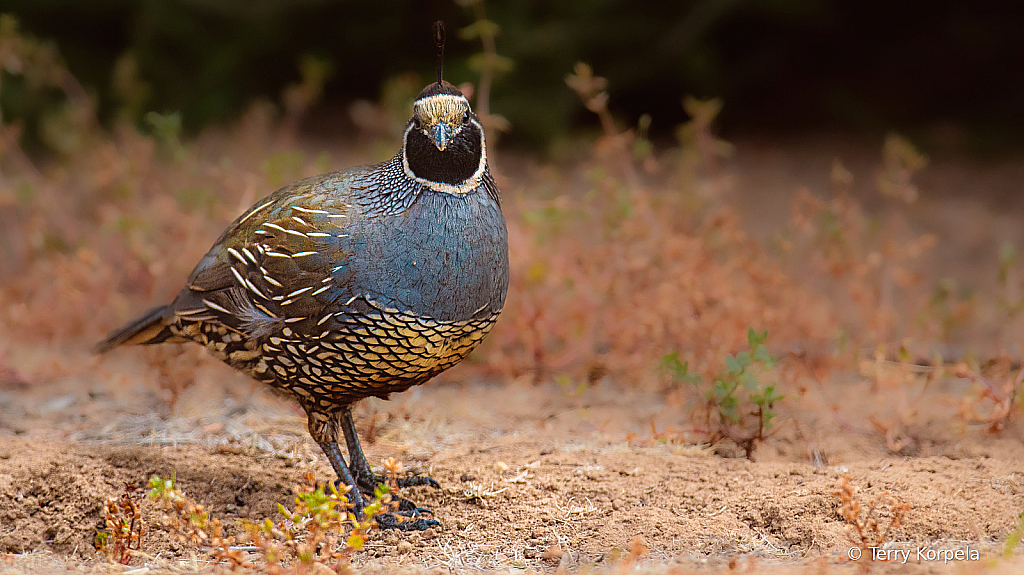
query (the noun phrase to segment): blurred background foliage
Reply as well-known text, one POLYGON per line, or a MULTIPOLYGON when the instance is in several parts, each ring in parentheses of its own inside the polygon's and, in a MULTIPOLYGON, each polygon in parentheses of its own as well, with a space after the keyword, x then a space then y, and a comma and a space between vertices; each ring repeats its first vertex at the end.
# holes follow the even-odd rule
MULTIPOLYGON (((504 143, 526 148, 552 150, 579 128, 597 129, 597 122, 563 81, 576 61, 585 61, 608 80, 614 117, 631 125, 649 113, 651 139, 667 138, 687 116, 680 102, 683 95, 721 98, 726 104, 720 119, 724 134, 821 130, 879 134, 894 128, 914 136, 928 152, 988 152, 1020 147, 1024 124, 1024 36, 1019 31, 1024 9, 1006 2, 813 0, 565 0, 557 1, 487 1, 486 18, 497 25, 495 75, 489 106, 512 124, 504 143)), ((351 105, 358 100, 379 101, 411 89, 413 94, 433 76, 430 22, 444 18, 449 28, 445 77, 455 83, 479 81, 482 52, 479 36, 464 31, 481 18, 465 0, 396 0, 389 2, 302 0, 5 0, 0 11, 15 16, 22 32, 49 46, 95 103, 104 124, 123 117, 151 130, 167 129, 167 118, 176 119, 186 132, 235 119, 252 101, 271 100, 287 110, 290 98, 317 100, 313 113, 305 115, 304 128, 330 133, 352 127, 351 105), (322 86, 324 96, 286 92, 303 83, 322 86)), ((5 122, 19 121, 28 144, 40 143, 41 119, 69 93, 66 89, 32 89, 32 79, 4 70, 0 79, 0 108, 5 122)))

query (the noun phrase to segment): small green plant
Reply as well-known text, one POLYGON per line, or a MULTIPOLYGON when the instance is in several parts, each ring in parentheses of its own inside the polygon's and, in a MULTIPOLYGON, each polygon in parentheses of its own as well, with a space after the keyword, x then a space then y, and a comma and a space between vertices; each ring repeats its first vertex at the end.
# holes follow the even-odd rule
POLYGON ((668 354, 662 360, 662 367, 670 373, 674 380, 690 385, 701 395, 701 405, 695 413, 712 443, 716 443, 728 438, 744 449, 747 458, 751 458, 758 443, 767 438, 775 417, 774 404, 785 397, 777 392, 776 383, 764 384, 759 378, 774 367, 776 360, 768 351, 765 345, 768 331, 758 332, 750 328, 747 338, 751 350, 725 356, 726 369, 715 376, 709 388, 705 388, 699 375, 690 372, 688 362, 681 362, 677 353, 668 354))
POLYGON ((390 499, 389 489, 382 485, 375 488, 374 499, 365 509, 363 518, 356 517, 348 508, 348 501, 344 492, 340 492, 334 482, 328 482, 329 493, 322 486, 311 489, 312 475, 307 477, 309 484, 306 489, 300 489, 295 498, 295 512, 290 511, 281 504, 277 509, 288 520, 279 524, 279 541, 283 542, 285 547, 294 552, 296 558, 305 565, 334 563, 332 568, 337 572, 341 572, 353 553, 362 549, 373 524, 374 517, 384 511, 390 499), (340 546, 340 535, 347 527, 351 527, 344 546, 340 546))
POLYGON ((107 496, 104 509, 106 531, 98 531, 96 535, 96 548, 106 556, 109 561, 127 565, 132 557, 131 551, 139 551, 143 537, 146 533, 146 524, 141 518, 140 508, 132 497, 136 487, 125 483, 125 489, 119 497, 107 496))
POLYGON ((227 564, 234 568, 251 567, 243 552, 231 548, 235 541, 234 536, 224 537, 224 529, 220 520, 211 516, 211 512, 193 499, 184 495, 178 487, 174 478, 165 479, 155 476, 150 479, 148 498, 159 503, 166 513, 163 518, 163 524, 176 534, 183 543, 208 547, 208 552, 215 563, 227 564))
MULTIPOLYGON (((268 566, 275 566, 292 557, 307 568, 320 564, 338 573, 345 571, 353 553, 363 548, 375 517, 386 510, 391 500, 388 486, 382 485, 375 490, 374 499, 365 509, 361 519, 351 512, 346 494, 330 481, 326 487, 316 484, 313 474, 308 473, 304 485, 296 488, 294 511, 279 504, 278 509, 284 519, 276 523, 269 518, 259 522, 243 520, 238 523, 252 547, 256 547, 268 566)), ((153 477, 150 482, 149 498, 159 502, 168 513, 163 522, 185 543, 207 547, 213 561, 237 569, 248 569, 254 567, 240 550, 234 547, 236 536, 225 537, 221 521, 211 517, 210 511, 181 493, 174 480, 153 477)), ((389 471, 397 468, 397 464, 391 464, 389 471)))

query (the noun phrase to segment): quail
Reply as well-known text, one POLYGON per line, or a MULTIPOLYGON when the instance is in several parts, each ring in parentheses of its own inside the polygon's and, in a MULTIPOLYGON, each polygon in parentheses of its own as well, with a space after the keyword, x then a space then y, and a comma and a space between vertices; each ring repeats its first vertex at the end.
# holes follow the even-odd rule
MULTIPOLYGON (((171 304, 155 307, 111 334, 96 347, 99 354, 123 345, 192 341, 204 345, 216 358, 295 399, 308 416, 308 431, 324 452, 342 484, 351 487, 348 497, 357 517, 367 504, 364 496, 383 480, 373 473, 361 448, 352 417, 351 405, 364 397, 384 397, 426 382, 465 358, 491 329, 504 305, 509 275, 507 236, 497 185, 489 172, 483 127, 461 91, 440 77, 445 28, 438 22, 433 29, 438 58, 437 78, 418 95, 398 153, 389 161, 302 179, 260 200, 227 228, 190 274, 184 287, 171 304), (347 463, 339 446, 341 436, 348 448, 347 463)), ((419 514, 426 511, 404 500, 397 514, 377 515, 378 526, 407 530, 424 529, 438 523, 419 514)), ((398 486, 437 485, 430 477, 405 477, 398 486)))

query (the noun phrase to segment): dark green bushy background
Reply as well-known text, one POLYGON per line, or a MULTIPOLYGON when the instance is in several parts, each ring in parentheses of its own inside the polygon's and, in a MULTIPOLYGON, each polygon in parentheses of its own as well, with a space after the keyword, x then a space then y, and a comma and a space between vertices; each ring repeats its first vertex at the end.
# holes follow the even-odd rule
MULTIPOLYGON (((894 128, 911 132, 951 126, 993 144, 1016 147, 1024 130, 1024 36, 1020 32, 1022 10, 1011 3, 916 0, 889 2, 845 0, 539 0, 487 2, 488 17, 501 26, 497 52, 514 60, 516 68, 498 79, 493 89, 493 110, 506 116, 514 127, 505 142, 538 148, 594 121, 563 82, 576 61, 585 61, 610 81, 613 113, 631 122, 644 112, 652 114, 654 135, 666 136, 685 117, 679 101, 683 94, 722 98, 726 105, 722 120, 725 131, 847 130, 873 133, 894 128)), ((477 79, 467 67, 468 57, 480 50, 478 42, 458 39, 457 30, 472 23, 471 11, 448 1, 208 0, 5 0, 0 11, 16 15, 24 32, 55 42, 74 75, 99 98, 101 113, 108 121, 117 107, 111 96, 111 71, 116 58, 131 50, 151 90, 140 114, 148 110, 181 112, 187 129, 230 120, 258 96, 278 101, 283 87, 298 80, 298 62, 305 54, 327 59, 334 67, 321 108, 341 110, 356 98, 376 99, 387 78, 412 69, 426 82, 432 75, 431 21, 443 17, 450 27, 445 76, 455 83, 477 79)), ((17 81, 6 81, 2 96, 6 120, 31 113, 42 104, 18 99, 17 81)))

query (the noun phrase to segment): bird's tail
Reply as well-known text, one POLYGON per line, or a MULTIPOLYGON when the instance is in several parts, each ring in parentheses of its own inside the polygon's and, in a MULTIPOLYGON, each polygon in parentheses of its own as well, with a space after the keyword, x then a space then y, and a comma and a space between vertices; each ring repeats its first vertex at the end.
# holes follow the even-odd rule
POLYGON ((133 321, 113 331, 102 341, 97 344, 94 349, 95 353, 101 354, 123 345, 144 345, 161 343, 175 338, 169 327, 174 318, 174 314, 171 310, 169 304, 152 308, 133 321))

